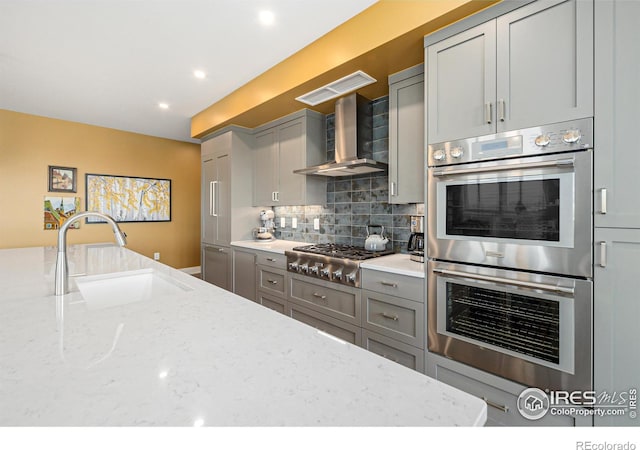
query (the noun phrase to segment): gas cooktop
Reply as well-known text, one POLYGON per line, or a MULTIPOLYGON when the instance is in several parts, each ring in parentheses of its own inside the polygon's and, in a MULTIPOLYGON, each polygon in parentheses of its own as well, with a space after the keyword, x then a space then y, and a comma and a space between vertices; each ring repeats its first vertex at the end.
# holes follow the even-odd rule
POLYGON ((361 247, 343 244, 325 243, 327 244, 317 244, 295 247, 291 250, 295 251, 339 258, 343 258, 355 260, 364 260, 394 253, 392 250, 388 250, 376 252, 367 250, 361 247))

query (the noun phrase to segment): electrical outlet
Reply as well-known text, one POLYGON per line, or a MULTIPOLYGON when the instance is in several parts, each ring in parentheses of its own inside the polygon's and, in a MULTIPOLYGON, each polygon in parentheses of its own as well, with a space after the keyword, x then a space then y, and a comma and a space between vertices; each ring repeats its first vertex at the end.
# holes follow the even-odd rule
POLYGON ((153 255, 153 259, 157 261, 160 260, 160 254, 159 252, 155 252, 153 255))
POLYGON ((316 229, 316 231, 320 229, 320 219, 318 218, 314 218, 313 225, 315 231, 316 229))
POLYGON ((280 220, 280 226, 281 228, 285 228, 286 226, 286 219, 285 217, 281 217, 280 220))
POLYGON ((292 228, 295 229, 297 228, 297 218, 293 217, 292 220, 292 228))

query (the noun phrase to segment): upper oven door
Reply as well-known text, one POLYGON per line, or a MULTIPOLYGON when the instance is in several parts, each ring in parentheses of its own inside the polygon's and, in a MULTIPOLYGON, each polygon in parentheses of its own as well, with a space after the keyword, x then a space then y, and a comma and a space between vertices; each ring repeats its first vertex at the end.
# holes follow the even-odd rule
POLYGON ((592 258, 592 151, 584 151, 434 168, 428 169, 428 258, 482 264, 536 271, 590 277, 592 258))

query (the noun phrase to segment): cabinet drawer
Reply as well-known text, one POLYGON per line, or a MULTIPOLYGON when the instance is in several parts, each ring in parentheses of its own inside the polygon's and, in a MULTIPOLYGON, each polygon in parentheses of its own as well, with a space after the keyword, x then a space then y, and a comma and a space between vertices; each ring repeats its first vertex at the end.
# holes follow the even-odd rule
MULTIPOLYGON (((521 415, 517 408, 517 395, 473 378, 456 370, 449 365, 437 364, 435 368, 435 378, 443 382, 483 399, 487 404, 487 426, 577 426, 576 418, 571 416, 556 416, 548 414, 537 420, 528 420, 521 415)), ((429 375, 433 376, 433 369, 429 368, 429 375)), ((454 362, 451 364, 460 364, 454 362)))
POLYGON ((258 266, 259 285, 258 289, 280 297, 286 300, 286 272, 283 270, 267 268, 262 266, 258 266))
POLYGON ((286 314, 286 301, 283 299, 261 293, 258 293, 258 303, 268 308, 278 312, 282 314, 286 314))
POLYGON ((370 351, 390 360, 422 373, 424 373, 424 352, 423 350, 366 330, 363 330, 363 347, 370 351))
POLYGON ((423 303, 425 298, 424 293, 424 278, 414 277, 375 270, 363 269, 361 274, 362 278, 362 288, 373 291, 404 298, 418 302, 423 303))
POLYGON ((361 328, 357 326, 347 323, 295 304, 289 303, 288 314, 292 318, 311 326, 315 328, 352 344, 361 346, 361 328))
POLYGON ((363 327, 419 348, 424 348, 424 305, 416 302, 367 290, 364 290, 364 314, 363 327))
POLYGON ((286 256, 283 254, 267 252, 262 251, 258 251, 256 254, 256 264, 270 267, 280 269, 286 269, 286 256))
POLYGON ((296 278, 296 275, 291 275, 290 300, 307 307, 339 319, 353 324, 359 326, 361 322, 360 289, 341 286, 331 287, 296 278))

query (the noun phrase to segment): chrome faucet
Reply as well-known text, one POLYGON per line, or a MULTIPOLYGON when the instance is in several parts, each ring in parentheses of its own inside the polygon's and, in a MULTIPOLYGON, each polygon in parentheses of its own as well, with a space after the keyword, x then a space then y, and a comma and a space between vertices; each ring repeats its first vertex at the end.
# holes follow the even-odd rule
POLYGON ((117 244, 122 247, 126 245, 126 235, 119 227, 113 218, 107 215, 98 212, 88 211, 76 214, 66 221, 59 230, 56 266, 55 273, 55 295, 60 296, 68 293, 68 272, 66 251, 67 247, 66 236, 67 231, 71 225, 78 220, 86 217, 93 216, 101 218, 111 224, 117 244))

